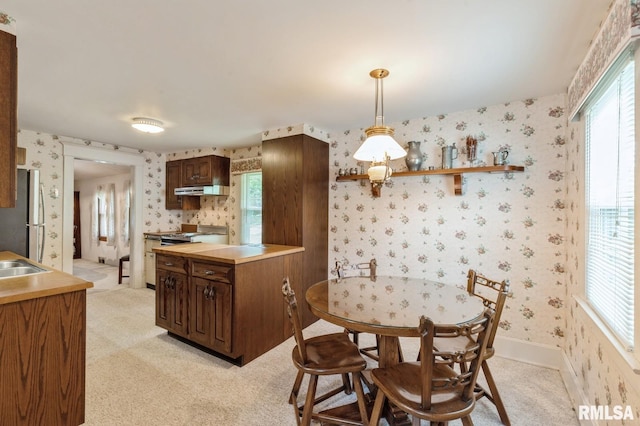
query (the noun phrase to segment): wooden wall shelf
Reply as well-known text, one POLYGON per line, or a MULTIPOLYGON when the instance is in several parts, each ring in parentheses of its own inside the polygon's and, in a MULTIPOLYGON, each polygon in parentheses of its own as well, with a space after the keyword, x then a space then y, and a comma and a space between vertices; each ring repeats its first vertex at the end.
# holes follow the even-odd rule
MULTIPOLYGON (((462 175, 470 173, 488 173, 511 172, 523 172, 526 168, 523 166, 509 165, 504 165, 500 166, 492 166, 472 167, 462 168, 440 169, 428 170, 412 171, 394 172, 390 178, 413 176, 436 175, 454 175, 454 181, 455 195, 463 195, 462 180, 462 175)), ((358 174, 354 175, 337 176, 336 181, 345 181, 368 180, 368 175, 364 174, 358 174)))

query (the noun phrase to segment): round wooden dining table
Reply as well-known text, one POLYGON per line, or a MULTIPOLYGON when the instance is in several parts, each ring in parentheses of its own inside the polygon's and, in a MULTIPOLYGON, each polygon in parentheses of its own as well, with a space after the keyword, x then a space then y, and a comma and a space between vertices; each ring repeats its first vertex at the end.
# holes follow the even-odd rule
POLYGON ((480 299, 467 293, 466 287, 450 285, 426 279, 391 276, 355 276, 321 281, 311 286, 307 291, 305 297, 312 312, 320 318, 350 330, 375 334, 379 335, 379 366, 384 367, 398 363, 400 354, 398 337, 418 337, 419 318, 423 315, 430 318, 435 324, 446 325, 462 325, 482 316, 485 307, 480 299))

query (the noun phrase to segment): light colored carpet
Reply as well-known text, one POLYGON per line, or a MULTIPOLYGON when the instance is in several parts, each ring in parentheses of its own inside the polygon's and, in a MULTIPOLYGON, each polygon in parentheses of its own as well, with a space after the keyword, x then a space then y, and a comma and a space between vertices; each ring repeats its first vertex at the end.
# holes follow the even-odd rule
MULTIPOLYGON (((99 292, 118 288, 118 267, 106 264, 102 264, 84 259, 74 259, 73 264, 73 275, 94 283, 94 288, 87 289, 89 293, 99 292)), ((128 275, 128 262, 124 262, 123 275, 128 275)), ((119 286, 128 286, 129 281, 129 277, 123 277, 123 283, 119 286)))
MULTIPOLYGON (((149 289, 133 289, 118 285, 111 290, 88 294, 87 342, 86 425, 295 425, 293 408, 286 402, 296 373, 290 358, 294 342, 290 339, 264 355, 242 367, 237 367, 176 340, 154 325, 154 291, 149 289)), ((494 357, 490 363, 513 425, 578 425, 577 420, 565 388, 557 371, 494 357)), ((476 425, 500 425, 494 406, 484 399, 479 401, 472 417, 476 425)), ((305 330, 305 337, 339 330, 335 325, 319 321, 305 330)), ((416 338, 402 341, 407 360, 417 353, 416 338)), ((352 397, 343 397, 345 403, 352 397)))

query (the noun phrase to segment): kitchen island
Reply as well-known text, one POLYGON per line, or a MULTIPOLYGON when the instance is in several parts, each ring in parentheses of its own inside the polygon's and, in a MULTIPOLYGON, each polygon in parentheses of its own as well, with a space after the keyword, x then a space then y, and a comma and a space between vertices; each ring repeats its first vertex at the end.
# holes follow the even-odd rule
POLYGON ((93 287, 92 283, 62 272, 51 269, 8 251, 1 251, 0 261, 25 260, 47 271, 37 273, 0 279, 0 372, 0 425, 62 424, 73 425, 83 424, 85 419, 86 317, 86 289, 93 287))
POLYGON ((295 291, 302 293, 301 283, 303 247, 266 244, 262 245, 234 245, 199 243, 190 243, 153 248, 156 255, 156 325, 168 330, 169 334, 238 365, 244 365, 286 340, 292 333, 281 289, 283 277, 289 277, 295 291))

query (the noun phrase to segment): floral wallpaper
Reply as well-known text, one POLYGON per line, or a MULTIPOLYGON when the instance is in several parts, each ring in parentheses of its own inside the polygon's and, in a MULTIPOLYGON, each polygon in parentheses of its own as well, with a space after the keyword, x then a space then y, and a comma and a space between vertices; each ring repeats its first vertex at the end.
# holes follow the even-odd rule
MULTIPOLYGON (((561 347, 564 340, 566 295, 564 285, 564 152, 566 125, 565 96, 557 95, 538 99, 530 99, 454 113, 386 123, 395 128, 397 140, 406 147, 408 141, 418 141, 423 155, 422 168, 442 168, 442 146, 455 144, 460 152, 452 167, 469 167, 464 140, 470 135, 478 140, 477 166, 493 164, 492 152, 502 149, 509 149, 508 163, 525 166, 524 173, 469 173, 464 175, 465 194, 461 196, 454 195, 453 176, 435 175, 393 178, 381 189, 381 198, 372 198, 368 181, 332 182, 330 190, 330 268, 338 261, 348 265, 377 259, 379 274, 419 277, 465 286, 468 268, 473 268, 496 280, 510 279, 511 292, 500 322, 500 335, 561 347)), ((363 141, 363 129, 355 129, 331 135, 330 176, 338 176, 339 169, 362 168, 351 156, 363 141)), ((408 170, 403 160, 395 160, 394 171, 408 170)))
MULTIPOLYGON (((632 405, 636 419, 640 417, 640 382, 573 298, 582 294, 584 248, 583 225, 583 145, 582 122, 569 121, 621 44, 620 37, 634 37, 640 23, 637 1, 616 0, 586 59, 578 71, 567 93, 524 100, 435 116, 411 118, 388 124, 396 129, 396 139, 406 147, 409 141, 419 141, 423 159, 422 168, 440 168, 442 146, 456 144, 460 153, 453 166, 468 167, 464 143, 468 135, 478 139, 478 165, 491 164, 491 153, 502 148, 509 150, 508 164, 525 166, 525 172, 464 174, 464 195, 454 196, 453 177, 442 175, 394 177, 382 188, 381 198, 372 198, 367 181, 330 182, 329 224, 330 270, 338 260, 348 267, 377 258, 378 273, 427 278, 464 286, 467 269, 474 268, 494 279, 509 279, 511 290, 500 324, 499 335, 562 348, 575 372, 574 379, 591 405, 632 405)), ((144 232, 178 230, 182 222, 229 225, 231 244, 236 242, 239 217, 239 180, 242 173, 260 169, 261 146, 226 151, 213 148, 181 151, 168 154, 131 150, 113 145, 64 137, 64 139, 108 149, 120 149, 137 153, 145 158, 144 203, 144 232), (225 155, 232 159, 231 196, 203 201, 203 210, 196 212, 168 211, 164 209, 165 161, 210 154, 225 155)), ((18 136, 18 145, 27 149, 27 168, 40 168, 45 186, 47 217, 47 236, 44 265, 62 269, 62 147, 59 136, 22 129, 18 136)), ((305 124, 263 132, 263 140, 303 132, 330 143, 330 176, 336 177, 340 169, 364 167, 351 158, 363 139, 363 128, 329 133, 305 124)), ((395 171, 407 169, 402 159, 393 162, 395 171)), ((0 26, 9 18, 0 15, 0 26)))
POLYGON ((57 269, 62 269, 62 213, 63 199, 62 195, 63 187, 63 147, 57 136, 21 130, 18 134, 18 146, 26 149, 26 164, 18 167, 23 168, 40 170, 40 178, 44 188, 45 234, 45 244, 42 264, 57 269))
MULTIPOLYGON (((585 246, 584 227, 585 220, 584 185, 584 120, 569 122, 566 145, 565 199, 567 218, 564 232, 567 249, 565 283, 567 295, 567 323, 564 350, 574 370, 574 379, 590 404, 598 405, 632 407, 635 423, 628 420, 627 424, 636 424, 640 416, 640 377, 634 373, 578 302, 575 298, 579 298, 583 295, 585 246)), ((615 2, 607 19, 603 22, 602 27, 594 42, 593 47, 580 69, 588 69, 591 76, 585 84, 584 91, 590 90, 608 66, 614 53, 629 43, 640 22, 637 1, 620 0, 615 2), (628 27, 632 26, 631 35, 628 27)), ((611 424, 626 424, 618 421, 611 424)), ((577 78, 583 75, 579 71, 577 78)))
POLYGON ((16 23, 15 19, 6 13, 0 10, 0 31, 7 32, 11 34, 16 35, 16 23))

